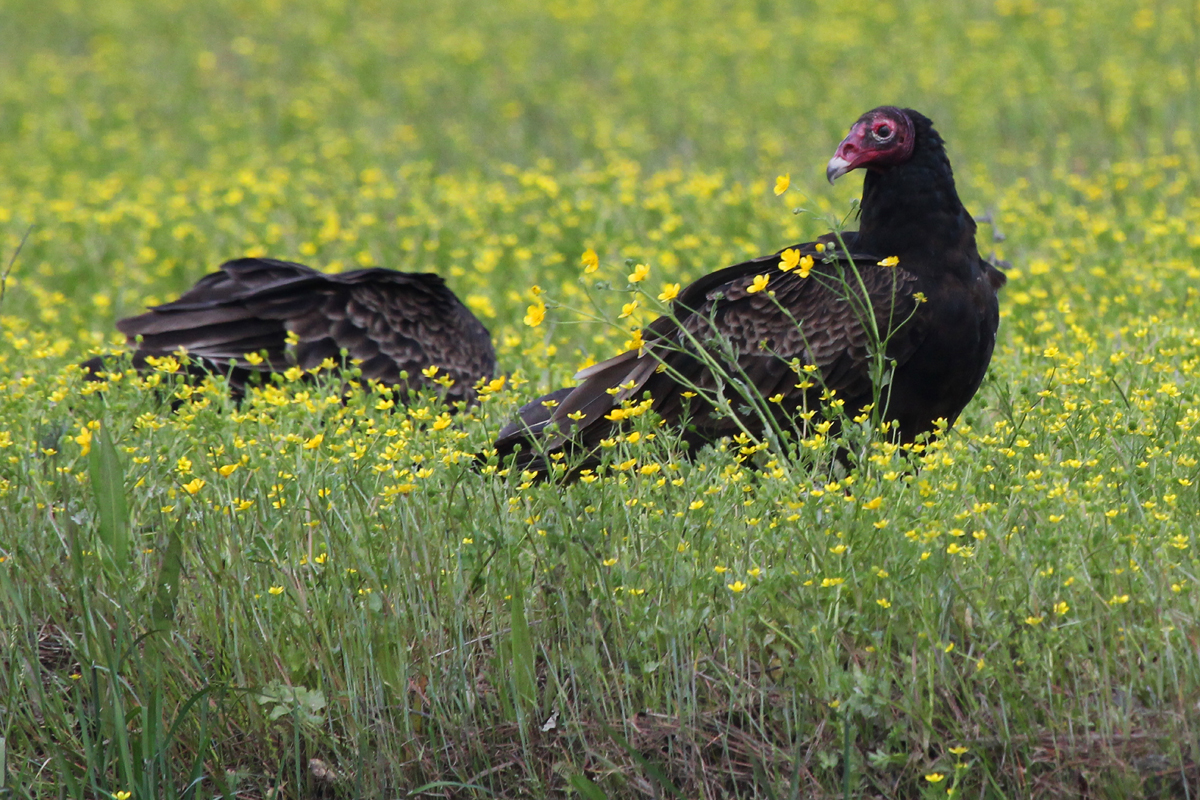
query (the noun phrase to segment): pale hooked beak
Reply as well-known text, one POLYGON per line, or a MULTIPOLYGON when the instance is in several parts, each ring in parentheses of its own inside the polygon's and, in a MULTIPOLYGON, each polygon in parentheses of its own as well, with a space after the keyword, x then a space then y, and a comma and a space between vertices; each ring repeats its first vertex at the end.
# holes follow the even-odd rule
POLYGON ((839 155, 834 155, 828 163, 826 173, 827 178, 830 184, 834 184, 835 180, 853 169, 852 163, 839 155))

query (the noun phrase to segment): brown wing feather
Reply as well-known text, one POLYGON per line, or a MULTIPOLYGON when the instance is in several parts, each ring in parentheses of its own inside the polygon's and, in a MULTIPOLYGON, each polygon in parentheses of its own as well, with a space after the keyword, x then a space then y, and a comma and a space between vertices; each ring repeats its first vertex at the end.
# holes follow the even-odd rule
MULTIPOLYGON (((818 262, 808 277, 778 270, 779 254, 742 263, 708 275, 687 288, 674 303, 673 315, 657 319, 644 331, 645 347, 639 352, 626 352, 580 373, 581 384, 563 398, 552 415, 499 438, 496 448, 504 455, 520 443, 530 447, 543 429, 554 425, 558 432, 535 442, 541 451, 562 446, 573 426, 584 447, 594 446, 618 424, 606 417, 625 400, 650 395, 653 409, 671 424, 681 423, 685 407, 693 412, 688 425, 696 440, 708 440, 738 431, 735 421, 701 400, 721 393, 730 399, 735 411, 749 391, 763 398, 783 394, 782 410, 791 411, 807 400, 814 405, 822 389, 833 389, 853 410, 871 400, 872 327, 885 336, 903 326, 903 334, 892 335, 886 355, 900 365, 912 354, 922 337, 923 324, 913 292, 917 279, 903 269, 877 266, 878 257, 858 254, 818 262), (818 387, 806 390, 797 388, 798 378, 788 363, 793 360, 818 366, 818 387), (767 291, 748 292, 758 274, 769 276, 767 291), (710 357, 722 365, 729 378, 720 377, 709 367, 710 357), (684 403, 683 391, 699 391, 699 398, 684 403), (581 412, 584 417, 571 420, 567 415, 581 412)), ((802 254, 823 258, 813 243, 798 246, 802 254)), ((762 427, 754 414, 742 416, 746 425, 762 427)), ((533 463, 537 460, 528 450, 522 462, 533 463)), ((827 255, 836 248, 823 242, 827 255)))
POLYGON ((219 271, 205 277, 176 301, 119 322, 118 327, 137 349, 136 357, 171 354, 181 348, 222 372, 233 362, 232 380, 239 384, 249 372, 281 370, 293 364, 308 370, 330 359, 339 362, 342 351, 361 364, 364 378, 416 387, 429 384, 420 370, 438 365, 455 382, 447 394, 448 400, 474 400, 474 383, 495 373, 495 357, 488 331, 436 275, 403 273, 381 268, 327 275, 298 264, 267 259, 240 259, 223 264, 219 271), (245 355, 266 351, 264 362, 252 365, 245 355), (293 349, 286 344, 289 331, 299 340, 293 349))

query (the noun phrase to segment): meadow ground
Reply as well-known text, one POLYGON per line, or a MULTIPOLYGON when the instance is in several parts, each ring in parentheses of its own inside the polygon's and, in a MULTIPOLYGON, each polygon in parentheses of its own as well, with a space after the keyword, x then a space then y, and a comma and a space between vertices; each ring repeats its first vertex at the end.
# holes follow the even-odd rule
POLYGON ((1200 5, 1176 2, 711 2, 241 2, 10 0, 0 10, 0 248, 5 272, 0 309, 0 797, 128 798, 233 797, 862 797, 1195 796, 1200 756, 1197 493, 1200 476, 1200 266, 1200 5), (1012 263, 991 375, 956 427, 922 449, 899 450, 868 428, 848 434, 865 457, 849 475, 828 469, 833 443, 814 435, 790 457, 745 439, 688 458, 645 416, 607 448, 604 473, 563 488, 469 465, 517 404, 617 350, 667 286, 819 234, 850 212, 859 179, 824 185, 822 167, 851 121, 881 102, 914 106, 934 118, 948 143, 965 203, 982 216, 981 247, 1012 263), (451 418, 431 395, 403 410, 384 390, 353 393, 289 376, 235 407, 217 386, 186 387, 165 370, 96 387, 82 382, 76 362, 116 343, 113 320, 172 297, 227 257, 266 253, 334 270, 373 265, 440 272, 493 331, 504 375, 477 409, 451 418), (634 263, 651 267, 646 281, 627 282, 634 263), (589 247, 599 255, 595 273, 580 264, 589 247))

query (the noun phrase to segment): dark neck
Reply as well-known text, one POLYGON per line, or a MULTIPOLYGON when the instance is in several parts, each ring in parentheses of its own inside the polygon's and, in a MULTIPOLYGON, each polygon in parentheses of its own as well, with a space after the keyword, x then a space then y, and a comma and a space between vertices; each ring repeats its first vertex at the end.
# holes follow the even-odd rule
POLYGON ((864 179, 860 216, 859 247, 869 252, 897 256, 942 253, 948 248, 968 248, 971 253, 977 253, 974 240, 975 224, 958 197, 951 168, 940 137, 926 119, 916 123, 917 138, 912 158, 905 163, 882 171, 869 170, 864 179))

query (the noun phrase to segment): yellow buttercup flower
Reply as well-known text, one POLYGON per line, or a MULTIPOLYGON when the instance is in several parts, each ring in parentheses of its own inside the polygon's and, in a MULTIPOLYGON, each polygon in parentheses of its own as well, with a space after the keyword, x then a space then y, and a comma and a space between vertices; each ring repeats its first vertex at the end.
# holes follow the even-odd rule
POLYGON ((746 288, 747 293, 757 293, 762 291, 767 287, 769 280, 768 276, 764 275, 757 275, 754 279, 752 284, 746 288))
POLYGON ((92 438, 92 431, 85 427, 81 431, 80 435, 74 438, 75 442, 81 446, 81 456, 86 456, 90 453, 92 438))
POLYGON ((887 267, 895 267, 899 262, 899 258, 896 256, 890 256, 876 263, 880 266, 887 267))
POLYGON ((663 291, 658 295, 658 299, 663 302, 669 302, 675 299, 678 295, 681 287, 679 283, 669 283, 663 285, 663 291))
POLYGON ((599 266, 599 261, 598 256, 594 249, 588 248, 583 254, 581 258, 581 264, 583 265, 585 274, 590 274, 596 272, 599 266))
POLYGON ((780 255, 781 259, 778 266, 780 270, 787 272, 797 267, 800 261, 801 257, 800 251, 792 248, 784 250, 780 255))
POLYGON ((635 267, 633 272, 629 274, 628 279, 629 283, 637 283, 643 281, 650 273, 650 268, 648 265, 639 263, 635 267))
POLYGON ((787 191, 790 185, 790 173, 789 173, 778 176, 775 183, 774 193, 777 197, 787 191))
POLYGON ((545 318, 546 308, 543 303, 539 302, 529 305, 524 320, 525 325, 532 327, 538 327, 545 318))

